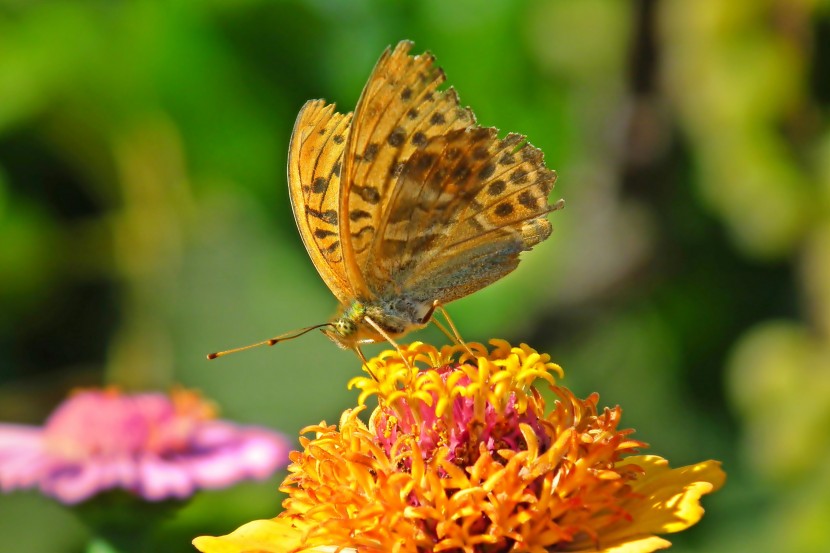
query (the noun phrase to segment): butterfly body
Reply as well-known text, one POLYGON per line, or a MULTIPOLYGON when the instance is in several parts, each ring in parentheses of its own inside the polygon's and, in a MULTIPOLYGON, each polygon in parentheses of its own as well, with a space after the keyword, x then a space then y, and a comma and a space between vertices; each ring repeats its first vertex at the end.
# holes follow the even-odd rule
POLYGON ((319 274, 341 303, 341 310, 324 331, 339 346, 355 350, 359 344, 393 339, 425 325, 435 308, 471 293, 505 276, 519 264, 519 253, 530 249, 550 235, 551 227, 546 215, 562 204, 548 205, 547 197, 555 182, 555 173, 545 167, 542 152, 527 143, 523 136, 511 133, 500 139, 496 129, 477 126, 471 109, 460 107, 455 89, 438 90, 445 77, 430 54, 408 55, 412 43, 404 41, 382 55, 365 87, 354 113, 341 114, 323 100, 307 101, 297 117, 289 150, 288 177, 292 208, 303 241, 319 274))
POLYGON ((357 300, 344 307, 338 315, 331 320, 331 328, 323 329, 324 333, 340 347, 344 349, 352 349, 361 344, 375 343, 391 338, 396 338, 425 325, 431 312, 431 306, 420 303, 415 303, 399 297, 377 298, 366 302, 357 300), (383 335, 366 320, 371 321, 385 333, 383 335))

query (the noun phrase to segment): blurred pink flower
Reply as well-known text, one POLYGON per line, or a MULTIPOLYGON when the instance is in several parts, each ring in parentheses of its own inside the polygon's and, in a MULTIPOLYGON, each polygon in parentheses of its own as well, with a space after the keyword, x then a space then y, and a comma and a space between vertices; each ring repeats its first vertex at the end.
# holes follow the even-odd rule
POLYGON ((37 487, 44 493, 66 503, 82 502, 100 492, 115 488, 125 489, 148 501, 188 497, 200 489, 225 487, 247 478, 267 478, 277 469, 287 464, 289 445, 282 436, 265 428, 242 426, 216 419, 213 407, 193 391, 178 389, 167 395, 160 393, 126 394, 114 389, 80 391, 72 395, 53 412, 43 427, 0 423, 0 490, 6 492, 17 489, 37 487))

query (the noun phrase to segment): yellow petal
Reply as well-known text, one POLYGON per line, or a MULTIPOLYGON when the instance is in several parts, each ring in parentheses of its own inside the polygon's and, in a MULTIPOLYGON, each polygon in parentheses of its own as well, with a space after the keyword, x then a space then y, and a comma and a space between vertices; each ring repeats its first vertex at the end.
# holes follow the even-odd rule
POLYGON ((637 540, 649 538, 653 534, 671 533, 686 529, 699 521, 704 511, 700 504, 701 496, 720 489, 726 479, 718 461, 708 461, 672 470, 665 459, 655 456, 633 456, 620 463, 617 467, 632 464, 644 469, 644 475, 632 483, 632 492, 638 496, 627 501, 624 506, 632 518, 632 522, 620 522, 602 533, 603 551, 626 552, 651 551, 660 547, 642 549, 643 543, 637 548, 613 549, 627 544, 636 545, 637 540))
POLYGON ((293 527, 289 523, 279 519, 271 520, 256 520, 243 525, 227 535, 218 537, 202 536, 195 538, 192 543, 197 549, 203 553, 285 553, 297 551, 302 538, 301 531, 293 527))
POLYGON ((647 536, 642 538, 632 539, 621 544, 615 545, 591 552, 586 551, 585 553, 647 553, 662 549, 666 549, 671 546, 671 542, 656 536, 647 536))

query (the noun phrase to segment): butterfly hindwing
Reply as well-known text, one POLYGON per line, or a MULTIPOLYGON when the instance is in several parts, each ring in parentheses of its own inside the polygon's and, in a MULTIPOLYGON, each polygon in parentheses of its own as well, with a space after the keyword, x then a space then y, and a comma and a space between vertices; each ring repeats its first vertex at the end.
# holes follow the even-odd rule
POLYGON ((555 180, 555 173, 545 167, 542 152, 528 144, 522 136, 513 133, 500 140, 494 128, 471 127, 436 137, 408 160, 392 192, 370 259, 369 270, 373 272, 372 281, 385 284, 378 293, 418 294, 419 300, 446 303, 475 291, 499 279, 517 267, 519 253, 529 249, 549 236, 551 228, 546 216, 551 209, 546 200, 555 180))
POLYGON ((333 105, 320 100, 306 102, 298 115, 291 138, 288 165, 288 177, 291 203, 297 225, 304 243, 315 267, 329 288, 341 302, 347 302, 354 298, 354 292, 346 271, 340 232, 340 174, 342 169, 343 155, 352 115, 336 113, 333 105))

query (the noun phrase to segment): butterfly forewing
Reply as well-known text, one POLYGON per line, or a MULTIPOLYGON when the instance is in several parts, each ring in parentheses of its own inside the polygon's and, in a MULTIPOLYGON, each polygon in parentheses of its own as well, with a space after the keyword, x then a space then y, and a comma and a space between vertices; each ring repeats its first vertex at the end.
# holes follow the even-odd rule
POLYGON ((288 179, 292 207, 297 225, 306 248, 316 268, 327 285, 343 304, 354 299, 354 291, 346 273, 340 230, 340 177, 345 146, 352 114, 335 113, 333 104, 326 105, 322 99, 306 102, 297 118, 291 140, 288 165, 288 179))
POLYGON ((434 57, 429 54, 410 56, 411 42, 402 42, 394 50, 385 52, 373 71, 357 106, 344 162, 342 210, 350 216, 341 223, 341 233, 348 233, 351 238, 345 246, 345 255, 355 262, 349 267, 354 279, 362 281, 365 288, 364 293, 371 293, 373 288, 365 279, 372 277, 365 274, 382 220, 394 198, 395 188, 400 173, 411 155, 426 145, 431 138, 474 124, 474 117, 469 109, 459 107, 455 90, 437 91, 445 79, 443 72, 434 65, 434 57))

